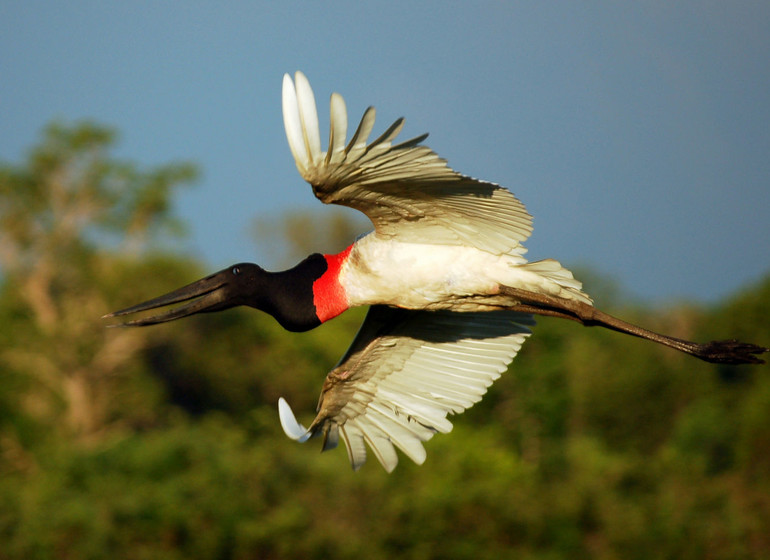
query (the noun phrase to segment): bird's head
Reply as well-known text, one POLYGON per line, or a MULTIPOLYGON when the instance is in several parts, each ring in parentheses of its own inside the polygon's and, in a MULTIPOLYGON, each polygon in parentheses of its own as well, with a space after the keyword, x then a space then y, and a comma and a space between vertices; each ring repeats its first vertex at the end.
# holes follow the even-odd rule
POLYGON ((102 318, 122 317, 179 303, 183 304, 154 315, 132 319, 121 323, 122 326, 144 326, 171 321, 199 313, 220 311, 241 305, 247 305, 259 308, 261 295, 264 291, 264 279, 267 273, 260 267, 251 263, 239 263, 166 294, 127 308, 106 315, 102 318))

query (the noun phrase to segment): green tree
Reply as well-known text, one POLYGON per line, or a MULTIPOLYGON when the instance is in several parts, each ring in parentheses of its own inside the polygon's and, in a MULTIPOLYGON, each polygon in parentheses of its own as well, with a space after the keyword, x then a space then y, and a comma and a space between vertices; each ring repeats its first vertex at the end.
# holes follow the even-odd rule
POLYGON ((145 340, 145 333, 106 331, 97 318, 113 303, 119 276, 131 262, 124 256, 140 254, 162 232, 179 229, 171 214, 171 199, 175 188, 194 179, 197 173, 193 164, 173 164, 145 170, 109 155, 116 136, 113 130, 89 122, 71 125, 51 124, 44 132, 41 140, 21 165, 0 164, 0 268, 2 272, 5 324, 14 326, 3 330, 0 357, 3 369, 23 380, 23 392, 14 398, 25 414, 80 436, 94 435, 108 423, 114 395, 110 393, 118 376, 145 340))

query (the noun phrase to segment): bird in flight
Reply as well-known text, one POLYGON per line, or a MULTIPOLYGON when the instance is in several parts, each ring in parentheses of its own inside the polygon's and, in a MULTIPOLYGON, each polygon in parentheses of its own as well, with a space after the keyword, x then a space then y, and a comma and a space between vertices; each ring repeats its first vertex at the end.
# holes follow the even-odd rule
POLYGON ((237 264, 172 292, 104 316, 120 317, 181 303, 151 316, 138 315, 120 324, 124 326, 145 326, 243 305, 269 313, 288 331, 307 331, 355 306, 371 306, 349 349, 325 378, 315 418, 307 429, 299 424, 285 399, 278 400, 281 423, 287 435, 300 442, 320 435, 324 450, 335 447, 342 438, 354 470, 366 461, 367 445, 389 473, 398 464, 397 448, 419 465, 427 458, 423 443, 439 432, 450 432, 452 425, 446 416, 460 413, 480 400, 492 382, 504 372, 529 335, 534 314, 569 319, 587 326, 600 326, 656 342, 710 362, 733 364, 764 363, 757 355, 769 349, 733 340, 697 343, 665 336, 622 321, 597 309, 572 274, 554 259, 526 262, 523 244, 532 231, 532 219, 522 203, 506 188, 457 173, 423 143, 428 134, 394 144, 405 120, 399 119, 374 141, 368 141, 375 119, 375 108, 368 107, 351 139, 347 141, 347 109, 341 95, 331 95, 329 144, 322 152, 315 98, 306 76, 300 72, 283 78, 283 117, 289 146, 299 172, 322 202, 353 207, 367 215, 375 228, 338 254, 313 254, 289 270, 271 273, 252 263, 237 264))

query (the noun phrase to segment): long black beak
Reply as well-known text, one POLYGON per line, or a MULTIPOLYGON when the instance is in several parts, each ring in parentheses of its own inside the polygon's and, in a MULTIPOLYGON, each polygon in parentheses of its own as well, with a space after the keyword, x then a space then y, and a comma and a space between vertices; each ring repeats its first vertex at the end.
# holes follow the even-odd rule
POLYGON ((198 313, 222 310, 232 306, 226 293, 227 279, 223 271, 197 281, 166 294, 136 305, 104 315, 102 319, 124 316, 182 302, 189 302, 184 305, 179 306, 158 314, 131 320, 109 326, 146 326, 171 321, 198 313))

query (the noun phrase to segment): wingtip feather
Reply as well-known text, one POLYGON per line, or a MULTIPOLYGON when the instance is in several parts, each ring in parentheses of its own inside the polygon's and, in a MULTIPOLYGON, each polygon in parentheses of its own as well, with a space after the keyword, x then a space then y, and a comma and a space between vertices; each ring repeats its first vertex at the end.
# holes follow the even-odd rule
POLYGON ((295 75, 295 85, 297 104, 306 148, 311 163, 316 163, 321 153, 320 131, 316 105, 314 95, 312 89, 308 80, 302 72, 297 71, 295 75))
POLYGON ((294 414, 290 406, 285 399, 281 397, 278 402, 279 417, 281 425, 285 433, 289 438, 302 443, 308 440, 312 434, 305 427, 298 423, 294 414))
POLYGON ((303 137, 302 124, 299 110, 296 90, 293 82, 289 74, 284 74, 282 92, 282 108, 285 130, 288 143, 296 164, 301 174, 304 174, 309 165, 310 161, 303 137))
POLYGON ((330 100, 330 134, 328 150, 326 158, 327 163, 336 163, 344 159, 345 142, 347 133, 347 111, 344 99, 339 93, 333 93, 330 100))

